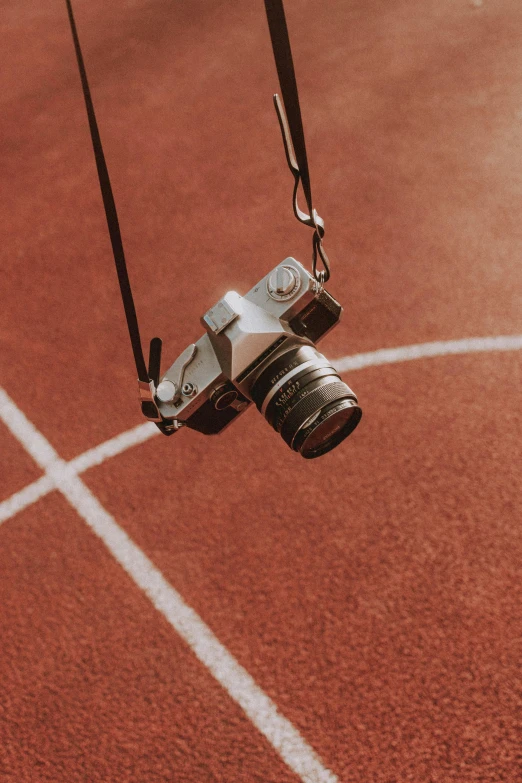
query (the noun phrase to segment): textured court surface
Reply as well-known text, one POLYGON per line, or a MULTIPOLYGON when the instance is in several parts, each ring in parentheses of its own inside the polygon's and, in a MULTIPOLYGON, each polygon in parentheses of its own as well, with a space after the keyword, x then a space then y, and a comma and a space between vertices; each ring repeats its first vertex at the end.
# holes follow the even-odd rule
MULTIPOLYGON (((344 320, 321 346, 359 395, 365 417, 352 437, 332 453, 309 463, 292 454, 256 412, 249 412, 217 439, 183 431, 171 439, 156 437, 139 416, 132 366, 64 4, 21 0, 0 10, 1 117, 0 506, 0 779, 2 783, 151 782, 368 783, 522 780, 521 400, 522 374, 522 5, 514 0, 335 0, 287 2, 317 208, 325 220, 333 273, 329 289, 346 307, 344 320)), ((76 0, 77 21, 112 179, 144 338, 161 335, 169 364, 200 332, 199 317, 228 288, 244 293, 287 254, 307 262, 312 237, 290 214, 291 183, 271 101, 277 81, 261 2, 76 0)))

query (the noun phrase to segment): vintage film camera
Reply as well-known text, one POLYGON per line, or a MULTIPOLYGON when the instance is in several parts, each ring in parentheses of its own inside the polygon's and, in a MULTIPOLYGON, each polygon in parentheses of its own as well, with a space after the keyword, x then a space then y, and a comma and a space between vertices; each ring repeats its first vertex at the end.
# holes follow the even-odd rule
POLYGON ((323 287, 330 274, 329 262, 322 245, 325 224, 313 207, 310 181, 297 87, 282 0, 265 0, 265 8, 283 100, 276 93, 273 98, 284 143, 287 163, 294 178, 293 212, 300 222, 314 229, 312 261, 313 276, 298 262, 289 256, 243 297, 231 290, 201 318, 207 333, 184 351, 160 380, 162 342, 158 337, 151 339, 148 369, 145 363, 113 194, 98 128, 70 0, 66 0, 67 8, 85 102, 100 185, 127 324, 136 366, 142 412, 166 435, 174 434, 183 425, 209 435, 219 433, 253 402, 266 419, 292 449, 306 458, 315 458, 331 450, 348 436, 359 423, 362 413, 355 395, 315 345, 340 319, 342 307, 323 287), (309 214, 298 208, 299 183, 303 190, 309 214), (319 257, 324 268, 320 272, 315 268, 319 257), (285 105, 291 110, 287 117, 285 105))
POLYGON ((291 448, 306 458, 315 458, 331 450, 349 435, 359 423, 362 413, 355 394, 342 380, 326 358, 314 346, 340 319, 343 307, 294 259, 289 257, 276 267, 243 297, 233 291, 229 292, 200 319, 207 332, 196 343, 189 346, 162 377, 155 391, 155 401, 162 418, 162 428, 173 431, 184 425, 208 435, 219 433, 249 407, 252 402, 291 448))

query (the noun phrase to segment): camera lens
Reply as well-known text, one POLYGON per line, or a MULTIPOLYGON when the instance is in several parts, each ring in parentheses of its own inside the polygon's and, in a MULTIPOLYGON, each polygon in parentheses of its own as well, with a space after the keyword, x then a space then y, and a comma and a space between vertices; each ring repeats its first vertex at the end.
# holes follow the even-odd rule
POLYGON ((308 459, 317 457, 331 450, 349 435, 360 421, 362 413, 354 393, 342 380, 326 358, 310 345, 294 345, 289 348, 287 342, 282 350, 258 376, 251 387, 252 398, 259 410, 290 447, 308 459))

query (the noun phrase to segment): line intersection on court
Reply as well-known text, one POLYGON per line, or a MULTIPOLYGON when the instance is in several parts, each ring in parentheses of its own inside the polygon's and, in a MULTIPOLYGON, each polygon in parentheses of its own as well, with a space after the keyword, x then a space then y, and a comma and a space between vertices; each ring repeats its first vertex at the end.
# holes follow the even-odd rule
POLYGON ((92 492, 80 479, 71 463, 63 461, 51 445, 26 417, 1 387, 0 390, 0 418, 42 469, 54 488, 60 491, 90 528, 102 541, 116 560, 188 645, 199 660, 240 707, 252 723, 265 737, 289 768, 305 783, 338 783, 338 778, 329 770, 291 722, 282 715, 275 704, 238 662, 193 609, 185 603, 182 597, 106 510, 92 492))

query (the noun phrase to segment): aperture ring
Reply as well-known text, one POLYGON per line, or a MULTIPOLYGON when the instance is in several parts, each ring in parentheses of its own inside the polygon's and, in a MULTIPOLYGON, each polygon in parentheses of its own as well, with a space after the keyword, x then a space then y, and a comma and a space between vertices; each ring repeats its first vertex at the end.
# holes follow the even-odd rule
MULTIPOLYGON (((296 366, 280 379, 271 389, 266 396, 261 407, 260 412, 265 415, 268 405, 277 393, 281 390, 283 386, 295 376, 307 368, 316 369, 330 367, 331 366, 328 360, 318 361, 316 357, 296 366)), ((335 372, 334 367, 331 371, 335 372)))
POLYGON ((298 374, 281 388, 280 394, 274 397, 265 414, 266 421, 279 433, 283 425, 293 409, 298 403, 309 395, 318 386, 338 380, 339 376, 335 369, 328 365, 321 368, 307 368, 302 374, 298 374))

